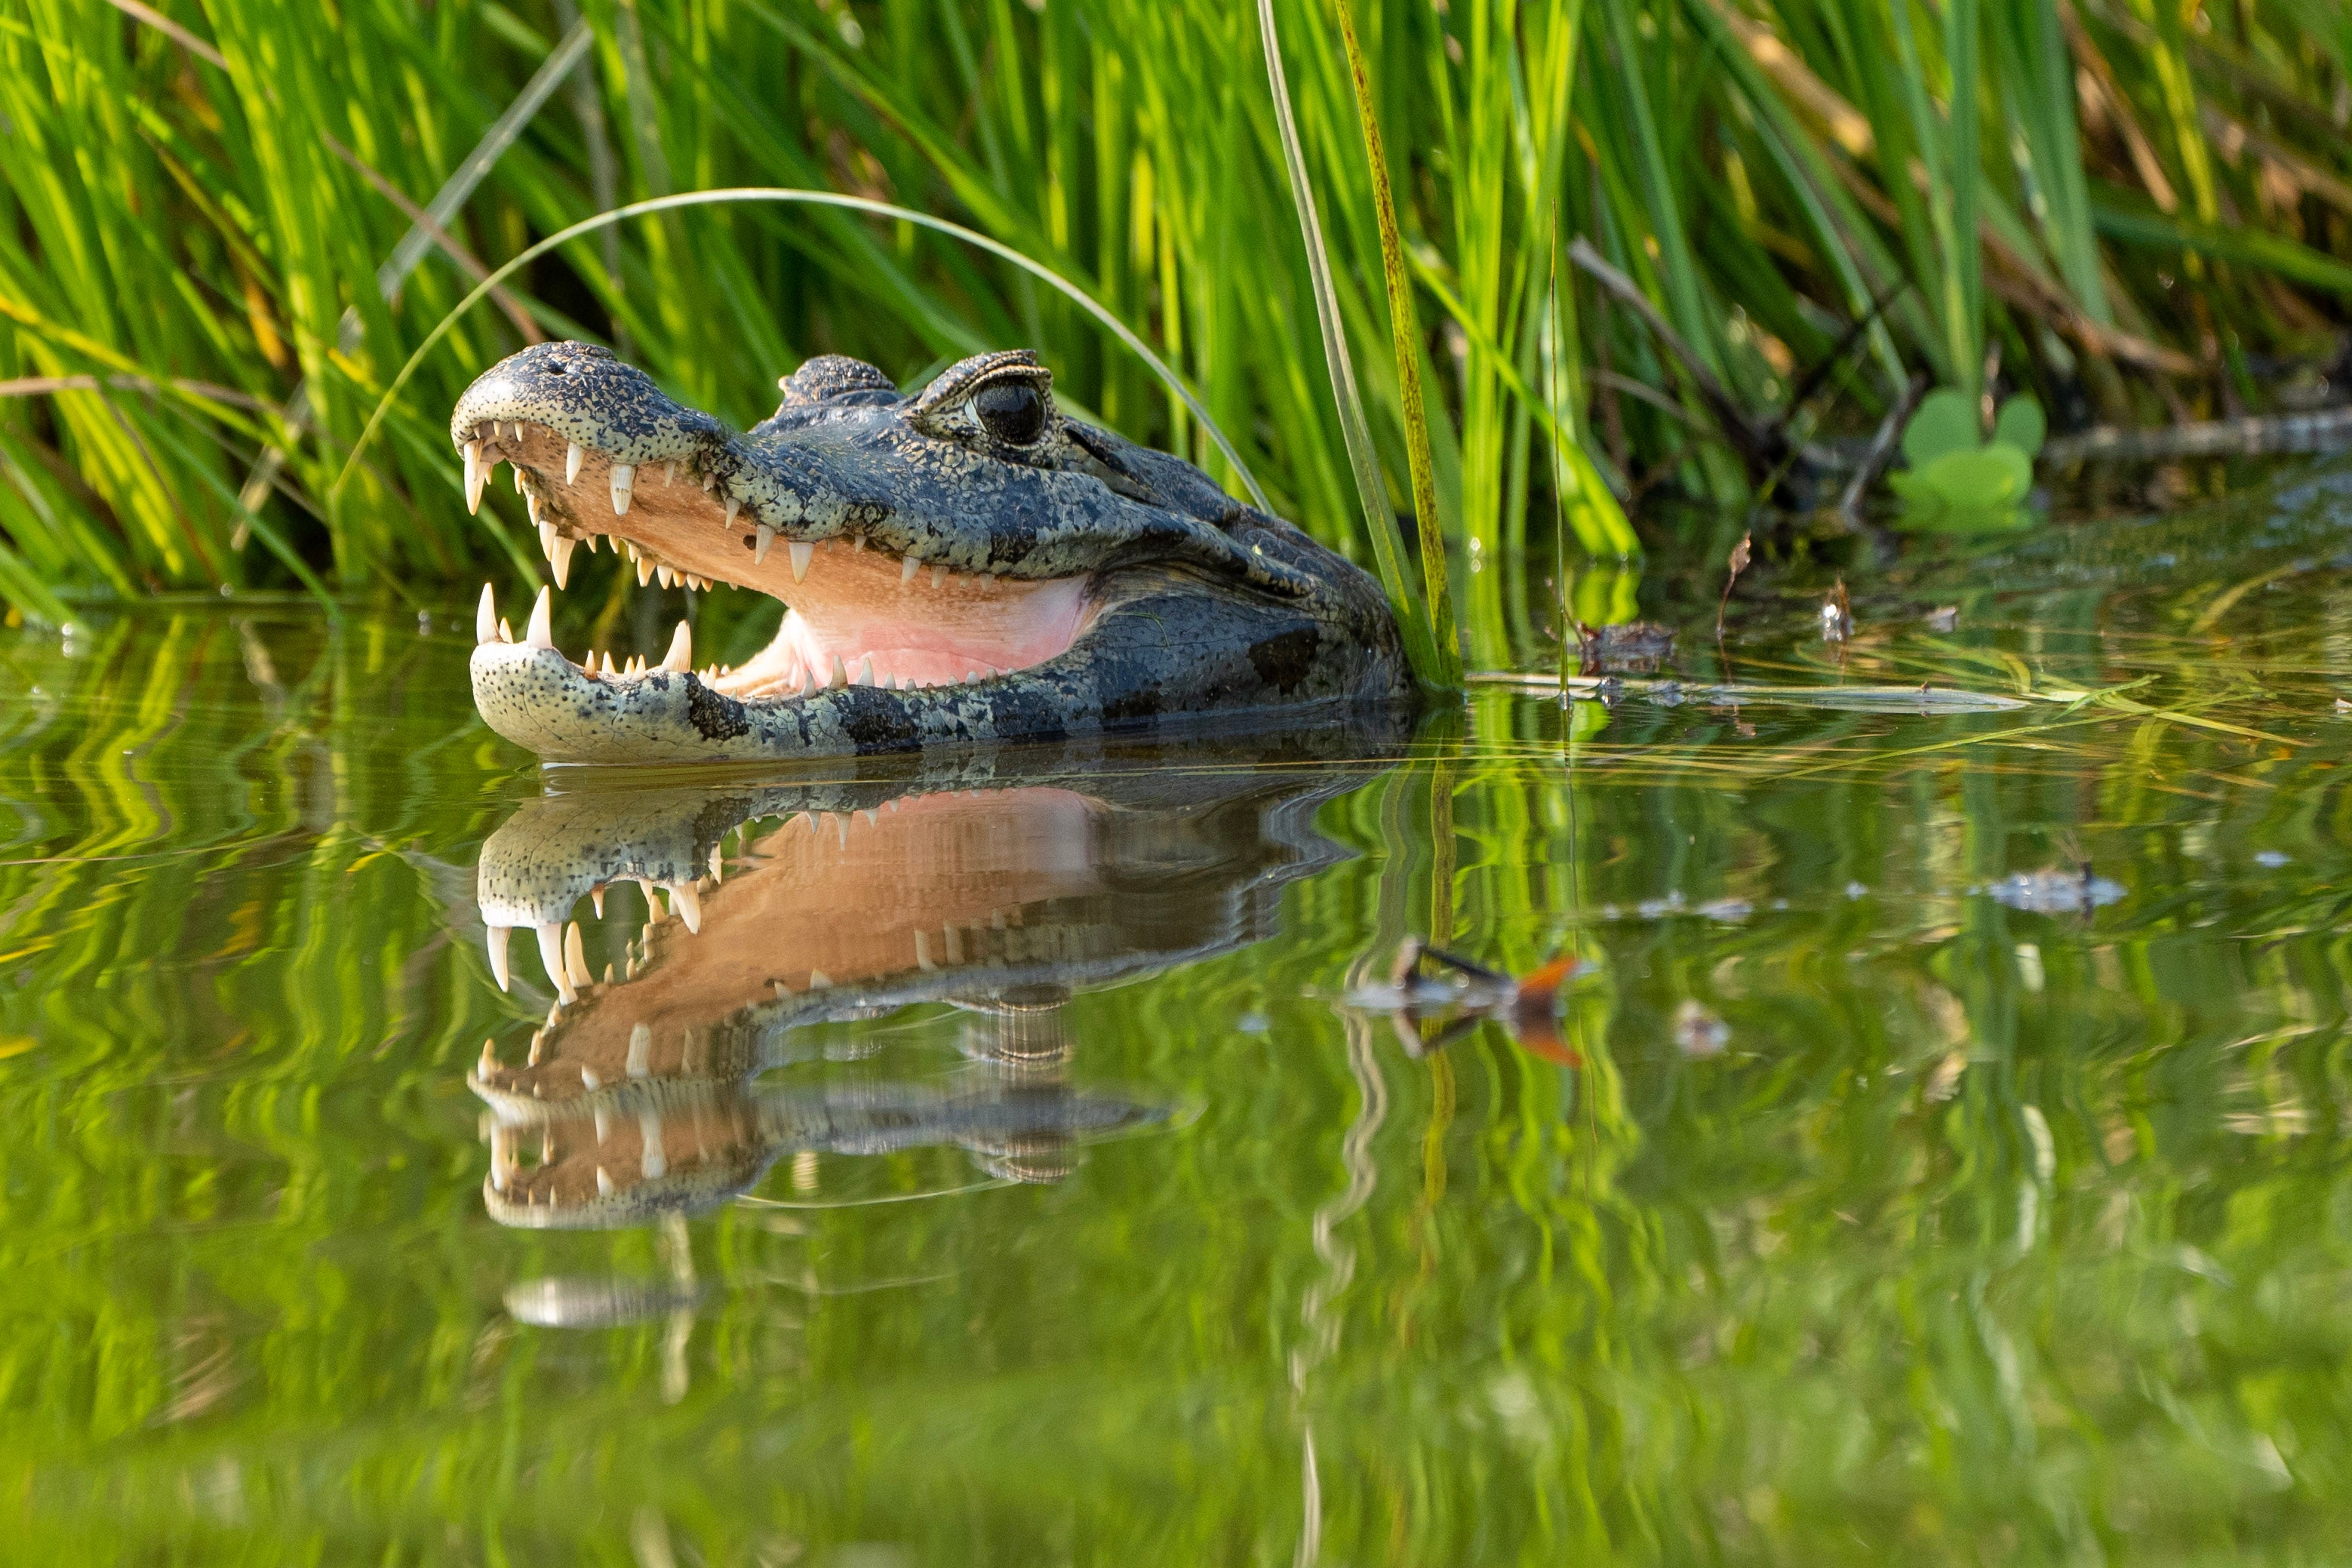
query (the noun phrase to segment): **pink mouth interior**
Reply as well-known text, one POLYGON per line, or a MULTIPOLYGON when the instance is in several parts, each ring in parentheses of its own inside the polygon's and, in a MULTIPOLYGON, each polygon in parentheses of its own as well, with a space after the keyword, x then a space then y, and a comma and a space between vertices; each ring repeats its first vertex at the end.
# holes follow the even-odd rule
POLYGON ((953 572, 940 564, 904 559, 846 539, 800 545, 779 534, 760 561, 752 546, 757 520, 748 508, 726 524, 719 500, 685 473, 648 465, 636 471, 626 514, 613 510, 611 458, 586 447, 576 479, 564 482, 566 440, 543 426, 527 422, 514 426, 490 426, 485 458, 528 466, 549 505, 544 514, 566 538, 628 542, 653 561, 697 577, 764 592, 791 606, 776 638, 747 665, 710 678, 716 689, 740 698, 793 695, 811 680, 819 689, 841 682, 912 688, 949 686, 1034 666, 1065 652, 1092 624, 1097 610, 1084 576, 1028 581, 953 572))

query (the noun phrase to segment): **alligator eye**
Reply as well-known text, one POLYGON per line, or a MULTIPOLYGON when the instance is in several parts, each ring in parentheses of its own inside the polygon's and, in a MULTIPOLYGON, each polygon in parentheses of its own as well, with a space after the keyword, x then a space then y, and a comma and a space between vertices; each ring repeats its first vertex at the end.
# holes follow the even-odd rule
POLYGON ((973 396, 972 406, 982 426, 992 438, 1013 445, 1026 445, 1035 440, 1045 425, 1045 405, 1038 389, 1025 381, 1002 380, 982 387, 973 396))

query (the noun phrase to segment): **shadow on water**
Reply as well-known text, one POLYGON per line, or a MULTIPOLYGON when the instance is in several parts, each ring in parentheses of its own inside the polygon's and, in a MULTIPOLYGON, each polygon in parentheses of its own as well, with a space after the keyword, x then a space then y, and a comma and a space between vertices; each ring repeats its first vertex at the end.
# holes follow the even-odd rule
POLYGON ((2317 1562, 2352 1531, 2352 1167, 2346 996, 2352 981, 2352 487, 2328 468, 2214 513, 2044 531, 1978 555, 1925 550, 1854 588, 1851 635, 1822 638, 1823 574, 1758 574, 1717 646, 1713 582, 1655 604, 1679 648, 1596 701, 1493 687, 1414 736, 1318 732, 1272 744, 996 753, 793 775, 540 773, 470 719, 460 629, 265 605, 169 606, 0 646, 0 1511, 28 1558, 677 1562, 2317 1562), (1432 1016, 1381 1000, 1409 938, 1511 977, 1557 964, 1557 998, 1432 1016), (2009 706, 1853 701, 1923 683, 2009 706))

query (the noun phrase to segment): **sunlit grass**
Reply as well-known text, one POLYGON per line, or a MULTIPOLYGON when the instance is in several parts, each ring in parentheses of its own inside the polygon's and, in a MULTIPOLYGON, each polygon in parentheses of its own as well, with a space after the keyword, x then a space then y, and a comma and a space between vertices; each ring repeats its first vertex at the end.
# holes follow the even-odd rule
MULTIPOLYGON (((431 353, 332 505, 327 495, 394 372, 483 268, 619 202, 743 184, 838 190, 961 221, 1072 283, 1156 348, 1194 389, 1278 510, 1386 573, 1392 595, 1445 617, 1428 658, 1441 680, 1457 634, 1478 667, 1530 645, 1517 575, 1547 568, 1550 489, 1573 484, 1569 525, 1585 552, 1637 550, 1605 488, 1742 502, 1748 480, 1647 330, 1569 277, 1550 289, 1553 223, 1622 269, 1756 416, 1834 432, 1866 432, 1915 369, 1967 391, 1989 374, 2076 415, 2126 425, 2269 404, 2282 364, 2326 360, 2352 278, 2352 169, 2339 120, 2352 35, 2316 0, 2249 0, 2223 14, 2140 0, 1973 0, 1936 9, 1878 0, 1571 0, 1273 4, 1303 181, 1320 208, 1328 305, 1319 308, 1255 6, 696 0, 587 10, 587 47, 568 76, 547 67, 574 13, 561 4, 351 6, 331 29, 263 0, 119 9, 105 0, 12 0, 0 17, 0 597, 52 622, 89 599, 215 584, 429 595, 425 584, 536 571, 516 518, 465 519, 441 419, 458 388, 530 330, 605 337, 684 397, 745 424, 767 410, 775 377, 815 351, 859 353, 907 381, 982 346, 1039 345, 1073 406, 1192 456, 1239 489, 1201 423, 1084 311, 940 235, 846 211, 677 213, 563 246, 513 279, 512 311, 472 310, 431 353), (1801 376, 1881 297, 1859 360, 1805 410, 1786 405, 1801 376), (386 269, 418 209, 479 174, 436 241, 411 235, 414 270, 386 269), (510 112, 521 129, 471 174, 467 157, 510 112), (1326 318, 1355 368, 1350 389, 1326 352, 1326 318), (1386 547, 1401 515, 1421 542, 1411 560, 1386 547)), ((1720 548, 1706 526, 1648 517, 1654 549, 1720 548)), ((589 562, 589 598, 623 605, 640 591, 589 562)))

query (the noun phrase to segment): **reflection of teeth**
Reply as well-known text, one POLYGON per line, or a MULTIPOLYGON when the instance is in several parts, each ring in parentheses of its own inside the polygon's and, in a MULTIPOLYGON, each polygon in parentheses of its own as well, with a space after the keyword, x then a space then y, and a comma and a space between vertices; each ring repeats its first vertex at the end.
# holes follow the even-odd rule
POLYGON ((486 1037, 478 1064, 478 1076, 487 1079, 496 1071, 498 1065, 492 1041, 486 1037))
POLYGON ((627 1076, 634 1078, 648 1077, 650 1052, 653 1041, 650 1026, 639 1022, 632 1030, 625 1065, 627 1076))
POLYGON ((569 485, 576 482, 584 457, 583 450, 577 442, 568 443, 566 457, 565 483, 569 485))
POLYGON ((533 648, 550 648, 553 647, 551 632, 551 590, 543 586, 534 605, 526 635, 526 645, 533 648))
POLYGON ((567 972, 563 958, 562 928, 557 922, 547 922, 537 927, 536 931, 543 969, 557 989, 561 1002, 567 1004, 576 1000, 576 994, 567 972))
POLYGON ((805 579, 814 552, 814 546, 812 542, 793 542, 788 546, 793 579, 796 584, 805 579))
POLYGON ((596 1179, 599 1196, 608 1198, 618 1189, 603 1165, 596 1166, 596 1179))
POLYGON ((672 909, 683 921, 690 933, 698 934, 701 918, 698 889, 692 882, 679 884, 673 888, 671 893, 672 909))
POLYGON ((675 461, 665 464, 664 476, 664 487, 667 488, 675 483, 677 469, 677 465, 675 461))
POLYGON ((583 1063, 580 1068, 580 1077, 583 1087, 592 1091, 601 1088, 601 1078, 587 1065, 583 1063))
POLYGON ((592 977, 585 963, 581 931, 576 921, 566 926, 563 949, 565 973, 576 989, 591 984, 592 977))
POLYGON ((509 990, 509 928, 493 924, 487 928, 488 948, 491 970, 495 980, 502 993, 509 990))
POLYGON ((492 642, 497 635, 497 618, 495 595, 491 585, 486 583, 478 609, 476 628, 478 644, 492 642))

